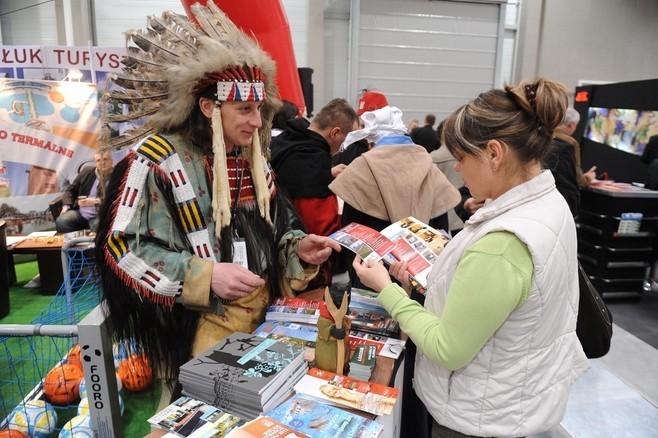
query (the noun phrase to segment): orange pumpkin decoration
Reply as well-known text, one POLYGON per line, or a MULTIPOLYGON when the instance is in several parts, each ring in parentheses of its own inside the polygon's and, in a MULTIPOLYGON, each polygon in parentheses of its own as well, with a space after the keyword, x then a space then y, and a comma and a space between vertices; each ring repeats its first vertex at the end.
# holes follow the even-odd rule
POLYGON ((71 365, 73 365, 77 367, 82 371, 83 371, 83 365, 81 359, 81 349, 80 344, 76 344, 69 352, 67 358, 67 363, 71 365))
POLYGON ((50 402, 57 405, 66 405, 78 399, 79 383, 83 376, 82 370, 75 365, 65 364, 59 364, 50 371, 46 376, 44 380, 44 393, 50 402))
POLYGON ((139 392, 148 388, 152 381, 152 371, 147 357, 142 354, 133 354, 121 363, 117 372, 125 389, 132 392, 139 392))
POLYGON ((17 430, 6 429, 1 431, 0 432, 0 438, 28 438, 28 435, 27 435, 22 432, 17 430))

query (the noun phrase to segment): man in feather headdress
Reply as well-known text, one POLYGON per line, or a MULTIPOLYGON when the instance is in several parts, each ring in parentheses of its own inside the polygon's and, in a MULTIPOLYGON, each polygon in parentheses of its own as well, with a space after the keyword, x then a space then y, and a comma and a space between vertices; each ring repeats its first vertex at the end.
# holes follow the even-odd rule
POLYGON ((339 245, 323 236, 306 235, 289 202, 278 193, 268 162, 262 155, 261 143, 269 141, 270 121, 278 106, 274 63, 254 41, 242 33, 211 1, 207 6, 191 6, 196 23, 168 11, 161 18, 149 17, 149 30, 127 32, 128 52, 123 73, 113 77, 113 83, 124 89, 107 93, 106 100, 129 103, 129 115, 105 116, 105 122, 125 121, 148 114, 146 124, 106 143, 105 149, 134 144, 127 157, 115 167, 97 236, 97 256, 111 328, 116 338, 136 338, 160 376, 175 382, 179 366, 235 331, 252 332, 263 320, 268 303, 277 295, 291 296, 317 274, 318 267, 339 245))

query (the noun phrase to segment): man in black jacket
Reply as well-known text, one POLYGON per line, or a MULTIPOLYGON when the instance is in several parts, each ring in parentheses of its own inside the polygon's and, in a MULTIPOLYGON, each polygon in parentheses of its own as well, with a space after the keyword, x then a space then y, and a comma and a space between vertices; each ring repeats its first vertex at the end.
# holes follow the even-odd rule
POLYGON ((423 146, 427 151, 429 153, 439 148, 440 143, 437 132, 433 127, 436 121, 436 118, 434 114, 427 114, 425 118, 425 126, 413 129, 410 136, 414 143, 423 146))
POLYGON ((55 222, 56 230, 61 233, 66 233, 86 229, 95 229, 97 222, 99 207, 102 202, 105 186, 113 167, 113 162, 109 151, 101 154, 94 154, 95 166, 88 166, 82 169, 75 179, 66 189, 62 197, 62 210, 55 222))
MULTIPOLYGON (((348 133, 358 128, 358 116, 352 107, 343 99, 333 99, 319 111, 311 123, 302 118, 287 121, 285 130, 273 139, 270 147, 271 153, 271 164, 276 176, 278 185, 290 198, 308 233, 327 236, 340 228, 340 217, 337 197, 327 188, 335 176, 336 169, 332 167, 332 155, 338 151, 348 133)), ((311 285, 317 287, 331 284, 330 262, 327 262, 311 285)))

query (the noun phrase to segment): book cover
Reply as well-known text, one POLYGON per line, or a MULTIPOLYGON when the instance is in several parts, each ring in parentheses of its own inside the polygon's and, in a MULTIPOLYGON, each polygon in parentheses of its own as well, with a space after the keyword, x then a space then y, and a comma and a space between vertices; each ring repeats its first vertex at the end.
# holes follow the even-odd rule
POLYGON ((351 329, 390 336, 398 335, 399 330, 399 323, 393 318, 379 314, 370 312, 362 312, 350 309, 345 316, 350 319, 351 329))
POLYGON ((377 349, 377 355, 397 359, 401 354, 404 349, 405 341, 398 339, 376 334, 368 333, 355 330, 351 330, 349 334, 349 342, 350 350, 355 350, 358 345, 374 345, 377 349))
POLYGON ((276 408, 266 413, 266 415, 285 425, 314 438, 378 438, 383 428, 382 424, 359 415, 319 401, 300 394, 296 394, 276 408))
POLYGON ((308 436, 289 427, 280 423, 272 418, 264 416, 261 416, 240 427, 235 429, 229 433, 228 438, 309 438, 308 436))
POLYGON ((308 372, 294 387, 296 392, 330 404, 351 409, 356 409, 376 415, 390 415, 392 412, 399 395, 399 390, 386 386, 353 378, 348 376, 342 376, 316 368, 311 368, 308 372))
POLYGON ((371 259, 378 261, 382 260, 389 264, 398 261, 406 260, 413 285, 421 292, 427 287, 427 278, 432 266, 450 238, 445 231, 436 230, 428 225, 410 216, 393 223, 380 232, 360 224, 352 223, 328 236, 358 255, 364 260, 371 259))
POLYGON ((376 361, 376 356, 377 350, 376 346, 372 345, 359 344, 355 349, 354 353, 350 359, 350 365, 359 365, 370 368, 374 368, 376 361))
POLYGON ((236 332, 182 366, 180 370, 180 380, 184 390, 191 395, 197 396, 194 390, 207 392, 204 397, 199 393, 198 398, 208 401, 222 410, 232 412, 232 404, 235 399, 246 398, 259 400, 262 406, 278 388, 274 383, 284 381, 294 371, 298 369, 303 360, 304 348, 249 334, 236 332), (212 400, 208 399, 210 395, 214 396, 212 400))
POLYGON ((316 325, 301 324, 292 322, 280 321, 266 321, 254 330, 253 334, 264 337, 277 340, 278 341, 311 348, 315 347, 317 339, 318 329, 316 325))
POLYGON ((232 429, 245 423, 243 419, 226 413, 214 407, 203 402, 190 397, 181 397, 175 401, 164 409, 148 419, 149 423, 158 428, 184 437, 201 438, 205 436, 213 436, 222 437, 232 429), (211 428, 214 432, 209 435, 205 435, 211 428))

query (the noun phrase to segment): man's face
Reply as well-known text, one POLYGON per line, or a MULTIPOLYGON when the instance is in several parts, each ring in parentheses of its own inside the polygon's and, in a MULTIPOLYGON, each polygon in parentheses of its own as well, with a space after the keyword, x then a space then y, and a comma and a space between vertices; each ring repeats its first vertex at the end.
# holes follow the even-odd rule
POLYGON ((96 168, 99 172, 106 172, 113 168, 113 162, 110 153, 105 153, 103 154, 94 154, 94 160, 96 168))
POLYGON ((247 146, 251 145, 253 136, 258 134, 258 130, 262 125, 260 110, 262 102, 252 102, 226 101, 221 104, 222 125, 225 144, 228 152, 232 150, 233 146, 247 146))

